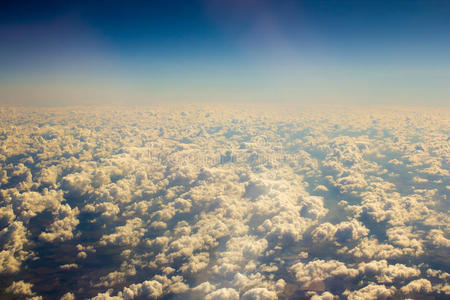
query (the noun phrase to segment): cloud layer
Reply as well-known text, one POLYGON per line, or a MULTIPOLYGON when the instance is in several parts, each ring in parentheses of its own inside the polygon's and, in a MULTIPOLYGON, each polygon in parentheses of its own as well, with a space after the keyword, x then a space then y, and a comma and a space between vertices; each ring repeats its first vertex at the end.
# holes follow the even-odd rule
POLYGON ((293 109, 215 106, 181 106, 140 108, 3 108, 0 136, 0 255, 1 295, 34 299, 172 299, 373 299, 445 297, 450 296, 448 251, 450 246, 449 215, 450 167, 449 112, 427 110, 293 109))

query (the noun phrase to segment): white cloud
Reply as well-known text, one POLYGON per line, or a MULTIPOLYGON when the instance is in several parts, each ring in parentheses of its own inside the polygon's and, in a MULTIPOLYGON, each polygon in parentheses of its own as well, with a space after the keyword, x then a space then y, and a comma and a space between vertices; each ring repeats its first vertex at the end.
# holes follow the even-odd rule
POLYGON ((272 291, 270 291, 265 288, 254 288, 249 290, 242 295, 241 299, 246 300, 274 300, 278 299, 278 297, 276 293, 272 291))
POLYGON ((338 296, 336 296, 329 292, 326 291, 319 295, 315 293, 314 293, 310 299, 311 300, 337 300, 338 298, 338 296))
POLYGON ((61 300, 75 300, 75 297, 73 293, 69 292, 65 293, 60 299, 61 300))
POLYGON ((233 289, 229 288, 222 288, 206 295, 205 300, 239 300, 239 293, 233 289))
POLYGON ((431 292, 432 290, 432 285, 430 281, 422 278, 423 279, 419 279, 412 281, 405 286, 401 287, 401 292, 405 294, 419 294, 424 295, 431 292))
POLYGON ((195 293, 199 293, 205 295, 210 293, 214 291, 215 289, 215 285, 213 285, 207 281, 206 281, 191 289, 195 293))
POLYGON ((15 273, 19 271, 22 262, 32 254, 24 249, 28 242, 27 235, 27 231, 25 227, 22 222, 18 221, 14 221, 7 227, 0 231, 0 243, 2 246, 2 250, 0 253, 0 273, 15 273))
POLYGON ((153 280, 151 281, 145 281, 139 284, 133 284, 123 289, 123 298, 126 299, 144 298, 149 299, 156 299, 163 294, 162 285, 157 281, 153 280))
MULTIPOLYGON (((448 135, 445 131, 448 116, 444 113, 385 110, 280 110, 274 107, 268 111, 240 106, 231 110, 206 106, 189 107, 115 108, 90 108, 77 113, 68 108, 42 108, 32 112, 20 108, 16 125, 3 127, 1 134, 7 138, 0 147, 0 272, 5 273, 15 282, 21 282, 24 270, 34 275, 38 267, 60 269, 61 285, 53 288, 67 299, 90 292, 99 294, 93 299, 117 299, 181 297, 216 299, 262 299, 291 298, 301 294, 312 299, 370 299, 396 297, 414 297, 423 292, 431 297, 448 294, 448 274, 441 268, 449 243, 449 217, 445 212, 448 189, 448 135), (64 282, 73 267, 87 286, 67 287, 64 282), (39 258, 43 247, 52 247, 55 263, 39 258), (110 263, 92 272, 92 263, 106 258, 110 263), (219 161, 229 151, 230 161, 219 161)), ((37 284, 32 288, 46 296, 44 287, 37 284)))
POLYGON ((35 294, 32 290, 33 284, 22 281, 15 281, 8 287, 5 290, 7 293, 19 296, 34 296, 35 294))
POLYGON ((422 273, 417 269, 400 264, 391 265, 385 260, 381 260, 379 261, 373 261, 366 263, 361 263, 357 266, 360 272, 366 275, 370 275, 375 276, 379 283, 391 283, 394 281, 402 281, 407 279, 411 277, 417 277, 422 273))
POLYGON ((371 300, 384 299, 388 299, 394 296, 396 292, 395 286, 389 288, 383 285, 370 284, 360 289, 355 291, 345 291, 343 295, 346 295, 349 300, 357 300, 364 299, 371 300))
POLYGON ((303 288, 311 288, 324 285, 323 281, 329 278, 338 277, 342 277, 343 279, 347 279, 356 277, 359 275, 359 271, 353 268, 349 268, 342 262, 334 260, 314 260, 305 264, 300 262, 292 266, 291 270, 294 274, 297 281, 301 284, 303 288))
POLYGON ((119 245, 120 246, 124 246, 128 245, 133 247, 140 243, 140 239, 147 230, 142 226, 144 225, 141 219, 137 218, 127 220, 126 225, 116 227, 115 233, 103 236, 100 241, 100 244, 105 246, 109 244, 119 245))
POLYGON ((69 205, 65 204, 60 206, 57 212, 58 216, 58 219, 48 226, 46 232, 42 232, 39 236, 40 239, 50 243, 55 241, 62 242, 73 239, 73 232, 76 227, 79 223, 79 221, 77 217, 79 212, 77 208, 71 209, 69 205))

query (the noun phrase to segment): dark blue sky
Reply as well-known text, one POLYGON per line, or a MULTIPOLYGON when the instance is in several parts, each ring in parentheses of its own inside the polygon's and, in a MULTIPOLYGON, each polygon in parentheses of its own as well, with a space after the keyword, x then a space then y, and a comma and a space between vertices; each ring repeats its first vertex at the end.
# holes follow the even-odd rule
POLYGON ((450 61, 450 1, 271 1, 259 0, 149 1, 39 1, 16 1, 1 1, 0 14, 0 88, 3 102, 50 103, 79 102, 83 102, 95 95, 105 101, 128 97, 130 101, 145 102, 171 100, 225 100, 274 101, 278 100, 308 102, 316 99, 326 102, 381 103, 446 104, 449 100, 448 80, 450 61))

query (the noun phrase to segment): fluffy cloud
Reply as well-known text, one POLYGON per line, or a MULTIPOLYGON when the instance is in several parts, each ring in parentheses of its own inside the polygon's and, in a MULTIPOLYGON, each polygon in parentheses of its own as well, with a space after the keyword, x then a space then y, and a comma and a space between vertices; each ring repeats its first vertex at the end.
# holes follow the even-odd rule
POLYGON ((22 281, 16 281, 6 288, 5 292, 11 294, 18 296, 34 296, 35 294, 32 290, 33 284, 22 281))
POLYGON ((195 293, 204 294, 202 295, 208 294, 214 291, 215 290, 215 286, 210 283, 207 281, 206 281, 191 289, 195 293))
POLYGON ((78 212, 79 214, 78 208, 71 209, 69 205, 65 204, 60 206, 58 212, 58 220, 56 220, 51 224, 47 227, 47 231, 40 234, 39 239, 49 242, 57 241, 62 242, 68 240, 73 239, 73 232, 75 228, 79 223, 79 221, 77 218, 78 212))
POLYGON ((366 299, 371 300, 384 299, 388 299, 394 296, 396 292, 396 291, 395 287, 393 287, 389 288, 383 285, 369 284, 367 286, 355 291, 350 292, 345 290, 344 295, 346 295, 349 300, 355 300, 366 299))
POLYGON ((277 295, 275 292, 267 290, 266 288, 253 288, 244 293, 241 299, 246 300, 274 300, 278 299, 277 295))
POLYGON ((328 292, 324 292, 320 295, 316 294, 317 293, 312 294, 311 300, 334 300, 338 299, 338 296, 334 296, 332 293, 328 292))
POLYGON ((359 271, 357 269, 349 268, 342 262, 334 260, 324 261, 326 260, 315 260, 305 264, 300 262, 292 266, 291 270, 294 274, 296 279, 302 286, 302 288, 306 289, 310 288, 315 289, 323 289, 324 283, 323 281, 327 279, 337 277, 341 277, 345 279, 353 278, 359 275, 359 271))
POLYGON ((389 265, 385 259, 380 261, 373 261, 366 263, 360 263, 358 267, 361 273, 371 276, 375 276, 378 282, 383 283, 391 283, 394 281, 402 281, 411 277, 415 277, 420 275, 422 273, 420 271, 414 268, 408 267, 402 264, 389 265))
POLYGON ((0 227, 2 228, 6 227, 15 219, 15 215, 11 205, 4 207, 0 207, 0 227))
POLYGON ((205 300, 239 300, 239 293, 233 289, 229 288, 223 288, 213 292, 206 295, 205 300))
POLYGON ((73 173, 75 174, 70 174, 66 176, 62 179, 62 183, 61 186, 63 190, 67 191, 70 197, 80 197, 92 190, 90 179, 88 174, 78 173, 73 173))
POLYGON ((436 111, 337 109, 256 109, 242 105, 235 108, 206 106, 127 108, 20 108, 14 120, 5 115, 8 123, 0 132, 0 271, 11 280, 0 284, 0 289, 26 297, 51 297, 46 282, 64 299, 82 298, 103 299, 191 298, 222 299, 269 299, 301 297, 315 299, 377 299, 398 297, 443 296, 449 293, 445 258, 448 251, 450 217, 446 213, 449 187, 448 112, 436 111), (28 281, 36 284, 23 283, 25 270, 28 281), (53 273, 41 270, 60 270, 53 273))
POLYGON ((136 246, 140 241, 140 237, 144 234, 146 230, 143 226, 142 220, 138 218, 127 220, 126 225, 116 227, 115 232, 111 234, 103 236, 100 241, 100 244, 105 246, 109 244, 113 244, 121 246, 127 246, 125 245, 136 246))
POLYGON ((30 252, 24 249, 28 242, 27 235, 27 231, 25 227, 21 221, 15 221, 0 231, 0 243, 2 246, 2 250, 0 253, 0 273, 17 273, 20 269, 21 262, 30 256, 30 252))
POLYGON ((144 281, 143 283, 130 285, 129 287, 125 287, 123 291, 123 295, 124 299, 146 298, 147 299, 155 299, 159 297, 163 294, 162 285, 157 281, 151 280, 153 281, 144 281))
POLYGON ((61 300, 75 300, 75 297, 73 293, 69 292, 65 293, 60 299, 61 300))
POLYGON ((450 248, 450 239, 447 239, 445 236, 443 231, 438 229, 434 229, 429 232, 429 239, 434 246, 450 248))
POLYGON ((405 294, 426 294, 431 292, 432 290, 432 285, 430 281, 426 279, 419 279, 412 281, 405 286, 401 287, 401 292, 405 294))
POLYGON ((345 221, 335 225, 328 223, 323 223, 318 226, 312 233, 312 237, 315 242, 319 243, 325 241, 334 241, 338 243, 343 243, 351 241, 355 241, 360 239, 368 235, 369 231, 365 226, 356 220, 352 220, 350 221, 345 221))

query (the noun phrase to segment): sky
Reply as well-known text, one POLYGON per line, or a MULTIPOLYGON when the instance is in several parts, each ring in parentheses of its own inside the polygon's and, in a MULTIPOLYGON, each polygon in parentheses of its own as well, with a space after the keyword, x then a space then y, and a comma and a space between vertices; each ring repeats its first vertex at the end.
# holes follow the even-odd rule
POLYGON ((318 103, 364 105, 401 105, 448 106, 450 102, 450 37, 450 1, 272 1, 266 0, 130 1, 25 1, 0 1, 0 105, 150 104, 164 102, 284 102, 305 104, 318 103))

